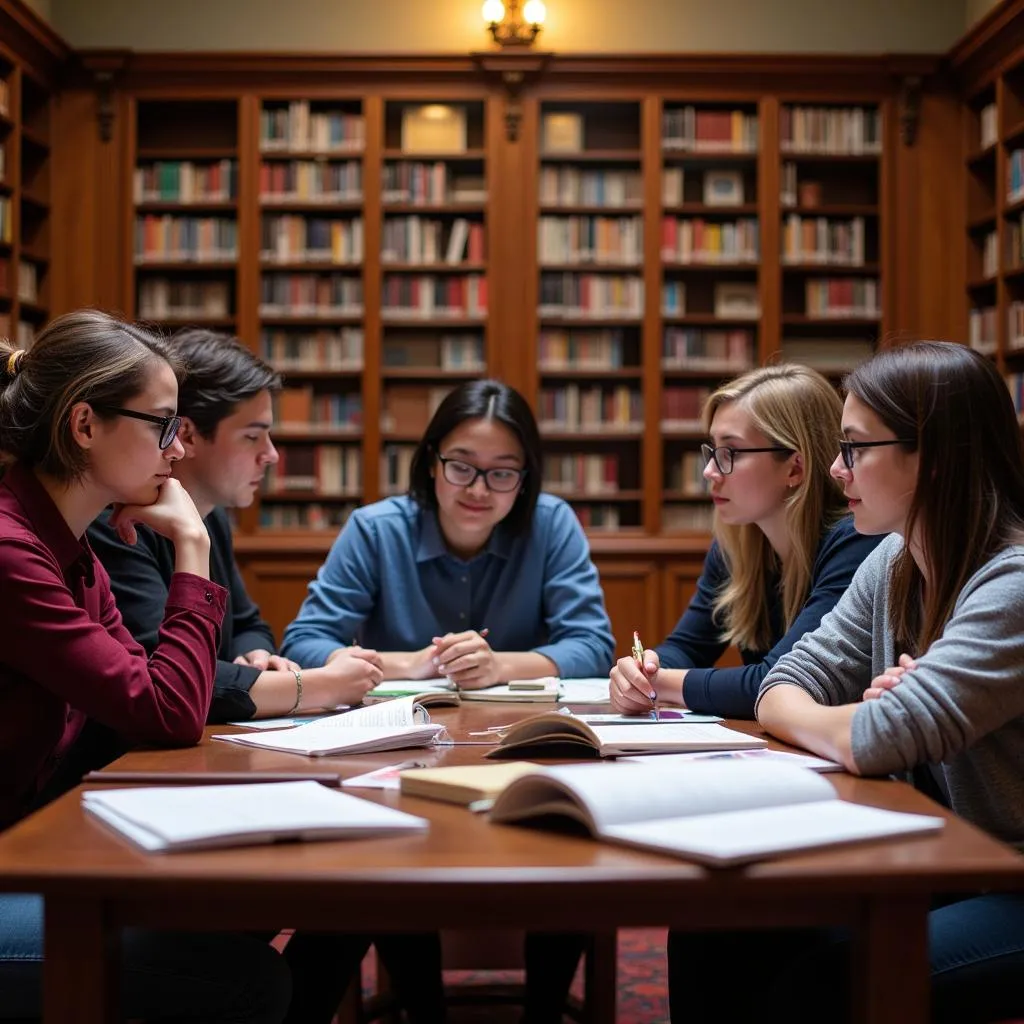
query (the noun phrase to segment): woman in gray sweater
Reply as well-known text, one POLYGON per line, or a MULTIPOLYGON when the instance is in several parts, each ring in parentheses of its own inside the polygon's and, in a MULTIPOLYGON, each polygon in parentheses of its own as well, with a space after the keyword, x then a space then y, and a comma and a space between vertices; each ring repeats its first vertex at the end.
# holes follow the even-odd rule
MULTIPOLYGON (((1024 851, 1024 687, 1020 683, 1024 630, 1024 459, 1018 422, 1005 385, 991 362, 961 345, 928 342, 885 351, 849 375, 842 423, 844 437, 832 473, 843 485, 860 533, 893 533, 865 561, 837 606, 765 677, 754 712, 762 726, 780 739, 839 762, 859 776, 904 773, 966 819, 1024 851)), ((746 1020, 775 995, 794 1011, 789 1020, 840 1021, 848 1017, 848 946, 841 935, 793 929, 789 932, 670 936, 669 961, 675 1020, 746 1020), (734 994, 737 965, 748 972, 743 990, 724 1017, 719 998, 696 1008, 694 991, 722 991, 716 978, 734 994)), ((968 1024, 1024 1015, 1024 895, 982 895, 945 901, 929 918, 933 1021, 968 1024)))

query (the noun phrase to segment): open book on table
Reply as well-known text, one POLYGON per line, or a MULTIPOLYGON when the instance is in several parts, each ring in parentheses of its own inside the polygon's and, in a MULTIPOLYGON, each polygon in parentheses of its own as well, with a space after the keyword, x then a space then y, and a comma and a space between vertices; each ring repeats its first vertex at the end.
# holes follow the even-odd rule
POLYGON ((147 852, 163 852, 290 841, 384 836, 424 832, 429 826, 428 820, 327 788, 313 781, 193 787, 185 786, 95 790, 83 791, 82 802, 86 811, 147 852))
POLYGON ((495 800, 490 816, 494 822, 548 825, 558 818, 583 825, 593 837, 690 859, 715 866, 731 866, 793 852, 876 839, 937 832, 943 827, 943 818, 883 810, 842 801, 830 783, 819 774, 787 764, 718 761, 666 764, 655 758, 648 763, 588 764, 540 767, 512 781, 495 800))
POLYGON ((430 745, 444 730, 444 726, 431 724, 418 696, 409 697, 378 703, 341 714, 329 716, 304 725, 257 734, 214 735, 214 739, 242 745, 315 756, 383 751, 430 745))
POLYGON ((463 689, 459 691, 463 701, 484 701, 526 703, 556 703, 559 699, 559 680, 553 676, 527 680, 515 680, 505 683, 478 689, 463 689))
POLYGON ((482 800, 492 801, 514 780, 532 771, 539 766, 526 762, 515 761, 499 764, 478 764, 404 769, 399 775, 402 794, 423 797, 464 805, 469 805, 482 800))
POLYGON ((690 723, 660 723, 657 728, 647 724, 591 726, 574 716, 551 712, 531 717, 509 726, 501 735, 497 746, 486 754, 487 758, 572 757, 612 757, 620 755, 647 753, 668 753, 703 750, 724 750, 765 747, 766 740, 714 724, 690 723))

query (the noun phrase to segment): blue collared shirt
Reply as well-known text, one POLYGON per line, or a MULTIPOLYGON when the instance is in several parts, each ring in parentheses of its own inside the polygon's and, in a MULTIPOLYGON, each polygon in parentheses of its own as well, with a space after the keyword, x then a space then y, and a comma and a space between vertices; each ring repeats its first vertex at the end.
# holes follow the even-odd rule
POLYGON ((495 651, 540 653, 554 661, 562 678, 606 676, 611 669, 615 645, 596 569, 591 560, 586 537, 570 507, 559 498, 541 493, 528 534, 514 538, 499 524, 483 551, 467 562, 447 551, 435 511, 422 509, 409 497, 390 498, 356 510, 345 525, 317 575, 295 621, 285 630, 282 654, 308 667, 321 666, 331 652, 354 641, 380 651, 415 651, 427 646, 435 635, 488 628, 488 642, 495 651))

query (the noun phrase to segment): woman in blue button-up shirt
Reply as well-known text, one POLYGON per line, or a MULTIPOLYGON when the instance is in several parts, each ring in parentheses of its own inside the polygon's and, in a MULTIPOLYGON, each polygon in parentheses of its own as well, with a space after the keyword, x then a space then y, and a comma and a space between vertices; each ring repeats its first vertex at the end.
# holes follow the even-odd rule
POLYGON ((486 379, 458 386, 439 406, 413 456, 408 496, 385 499, 355 511, 335 542, 295 620, 284 633, 283 654, 308 666, 323 665, 354 641, 379 653, 386 679, 423 679, 444 675, 463 688, 479 688, 512 678, 604 676, 610 671, 615 647, 596 569, 590 559, 587 540, 571 508, 562 500, 541 492, 541 443, 534 415, 520 394, 503 383, 486 379))

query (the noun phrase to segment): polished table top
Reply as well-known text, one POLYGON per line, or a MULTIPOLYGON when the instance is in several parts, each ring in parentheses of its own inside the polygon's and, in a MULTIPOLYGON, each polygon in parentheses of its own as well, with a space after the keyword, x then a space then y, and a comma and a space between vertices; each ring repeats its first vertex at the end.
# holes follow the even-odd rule
MULTIPOLYGON (((4 888, 59 893, 76 891, 85 883, 93 895, 130 903, 162 892, 217 902, 248 892, 262 899, 270 882, 275 903, 330 890, 329 903, 343 902, 350 922, 365 915, 379 927, 409 925, 402 901, 413 897, 424 916, 440 915, 447 926, 478 922, 485 911, 496 923, 523 924, 528 908, 531 925, 557 927, 571 913, 574 926, 625 925, 666 924, 694 913, 697 903, 776 900, 787 892, 843 899, 886 892, 905 894, 986 887, 1015 888, 1024 883, 1024 860, 1016 852, 946 812, 902 782, 856 778, 842 773, 826 776, 844 799, 899 810, 945 815, 948 825, 939 835, 876 842, 781 858, 737 869, 707 869, 676 858, 600 843, 583 836, 494 824, 462 807, 381 790, 361 789, 348 791, 431 819, 430 831, 414 837, 317 842, 147 856, 82 812, 78 790, 68 794, 0 837, 0 883, 4 888)), ((545 706, 465 703, 459 708, 432 708, 432 720, 444 723, 458 745, 338 758, 309 758, 212 741, 209 735, 233 729, 211 726, 199 747, 132 752, 111 765, 111 769, 189 772, 334 770, 346 777, 408 759, 431 765, 476 763, 491 744, 470 734, 540 712, 545 706)), ((733 727, 760 733, 757 724, 736 722, 733 727)))

